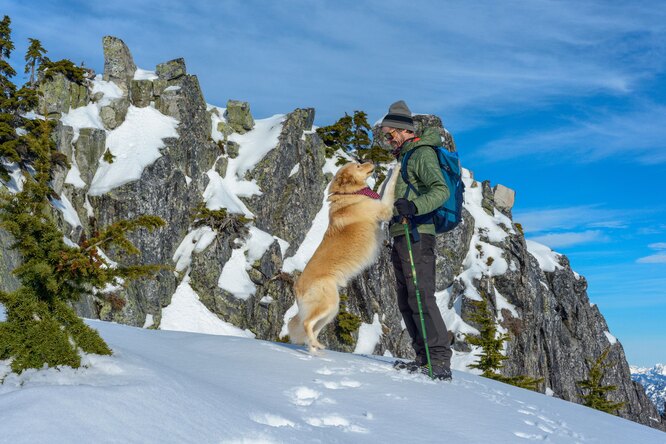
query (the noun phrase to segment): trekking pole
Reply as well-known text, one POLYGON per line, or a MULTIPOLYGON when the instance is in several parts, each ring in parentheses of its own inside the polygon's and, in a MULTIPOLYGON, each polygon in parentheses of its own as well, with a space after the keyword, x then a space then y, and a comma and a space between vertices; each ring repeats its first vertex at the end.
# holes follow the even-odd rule
POLYGON ((405 237, 407 242, 414 287, 415 287, 417 303, 418 307, 423 337, 426 353, 428 367, 429 377, 433 379, 433 374, 432 367, 427 339, 425 324, 422 307, 419 288, 418 287, 415 265, 413 257, 408 225, 408 220, 406 217, 401 220, 405 231, 405 237))

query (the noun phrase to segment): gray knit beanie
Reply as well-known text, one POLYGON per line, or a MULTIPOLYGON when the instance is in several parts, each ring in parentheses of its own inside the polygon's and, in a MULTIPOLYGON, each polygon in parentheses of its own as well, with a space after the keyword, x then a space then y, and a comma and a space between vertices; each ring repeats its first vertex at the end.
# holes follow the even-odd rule
POLYGON ((415 127, 413 121, 411 112, 405 101, 401 100, 392 104, 389 108, 389 112, 383 119, 381 125, 382 126, 409 130, 415 132, 415 127))

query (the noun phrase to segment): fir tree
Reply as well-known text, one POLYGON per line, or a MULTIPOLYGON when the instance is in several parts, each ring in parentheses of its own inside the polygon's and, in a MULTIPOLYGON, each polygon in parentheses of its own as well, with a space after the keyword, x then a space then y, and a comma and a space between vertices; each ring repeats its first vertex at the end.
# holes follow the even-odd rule
POLYGON ((624 406, 625 402, 612 402, 607 399, 607 394, 617 389, 616 385, 603 385, 602 383, 605 373, 605 369, 615 364, 606 362, 610 349, 608 346, 594 362, 586 359, 587 364, 590 368, 588 378, 578 382, 579 387, 589 392, 582 396, 584 405, 604 412, 617 415, 617 411, 624 406))
POLYGON ((75 65, 72 61, 65 59, 53 62, 45 58, 42 62, 38 70, 41 73, 43 73, 44 79, 49 80, 53 78, 55 74, 59 73, 62 74, 70 81, 81 85, 85 85, 86 75, 86 71, 85 69, 75 65))
POLYGON ((26 65, 25 68, 25 74, 30 73, 29 84, 30 88, 33 88, 36 80, 35 75, 37 67, 41 65, 45 61, 49 60, 44 56, 47 51, 42 46, 40 41, 29 37, 30 45, 25 56, 26 65))
MULTIPOLYGON (((376 166, 377 179, 375 185, 375 191, 379 187, 385 178, 385 168, 380 164, 388 162, 394 159, 389 152, 376 144, 371 144, 370 135, 371 128, 367 120, 367 114, 362 111, 355 111, 353 117, 347 114, 332 125, 324 127, 318 128, 317 132, 321 138, 326 148, 326 157, 332 158, 338 150, 342 151, 357 159, 359 162, 368 161, 374 162, 376 166)), ((346 162, 344 158, 338 157, 337 164, 340 165, 346 162)))
MULTIPOLYGON (((109 284, 119 285, 137 278, 150 276, 163 267, 155 265, 111 266, 99 251, 112 250, 119 254, 135 254, 139 252, 126 236, 128 232, 142 228, 153 230, 164 225, 164 221, 157 216, 141 216, 133 220, 121 220, 101 230, 75 247, 67 245, 53 218, 51 200, 58 198, 50 186, 54 163, 68 163, 62 154, 57 151, 51 135, 54 125, 54 121, 39 119, 31 120, 21 116, 22 111, 29 110, 36 96, 23 87, 19 92, 8 78, 15 74, 0 63, 0 79, 3 83, 0 107, 0 155, 3 164, 12 163, 19 166, 25 179, 21 189, 13 193, 6 187, 0 187, 0 226, 16 240, 12 247, 21 253, 22 263, 13 271, 22 285, 12 293, 0 292, 0 301, 6 309, 6 321, 0 323, 0 359, 11 359, 12 371, 20 372, 28 368, 40 368, 45 364, 50 366, 65 365, 76 367, 80 365, 80 351, 108 355, 111 351, 96 331, 87 326, 76 314, 70 305, 86 294, 94 294, 109 284)), ((10 36, 9 20, 6 16, 0 24, 0 53, 3 58, 8 57, 13 47, 10 36)))
POLYGON ((538 379, 523 375, 515 376, 504 376, 497 372, 503 367, 503 362, 508 358, 501 353, 504 348, 504 342, 510 338, 508 334, 499 334, 496 323, 492 317, 486 299, 479 301, 472 301, 475 310, 469 319, 479 325, 480 332, 480 336, 466 335, 466 339, 470 344, 478 346, 482 349, 479 362, 468 366, 471 368, 475 368, 482 371, 482 376, 523 388, 535 391, 543 379, 538 379))

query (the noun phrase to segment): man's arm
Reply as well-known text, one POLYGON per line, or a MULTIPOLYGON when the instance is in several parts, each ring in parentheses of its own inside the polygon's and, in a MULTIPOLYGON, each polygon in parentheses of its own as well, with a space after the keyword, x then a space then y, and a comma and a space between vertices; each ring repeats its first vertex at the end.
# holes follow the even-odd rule
POLYGON ((419 181, 424 185, 427 191, 411 201, 416 205, 417 211, 417 215, 426 214, 434 210, 439 207, 449 198, 450 192, 441 171, 435 151, 430 147, 419 148, 413 155, 414 167, 414 172, 419 181))

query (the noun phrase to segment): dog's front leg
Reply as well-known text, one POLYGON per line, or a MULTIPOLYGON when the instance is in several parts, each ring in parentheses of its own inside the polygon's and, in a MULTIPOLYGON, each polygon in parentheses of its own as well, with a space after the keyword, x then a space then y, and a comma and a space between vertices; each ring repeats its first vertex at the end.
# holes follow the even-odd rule
POLYGON ((386 221, 390 220, 392 216, 393 212, 393 205, 395 201, 395 185, 400 174, 400 164, 398 163, 391 172, 391 175, 384 187, 383 194, 381 200, 381 210, 379 216, 381 220, 386 221))

